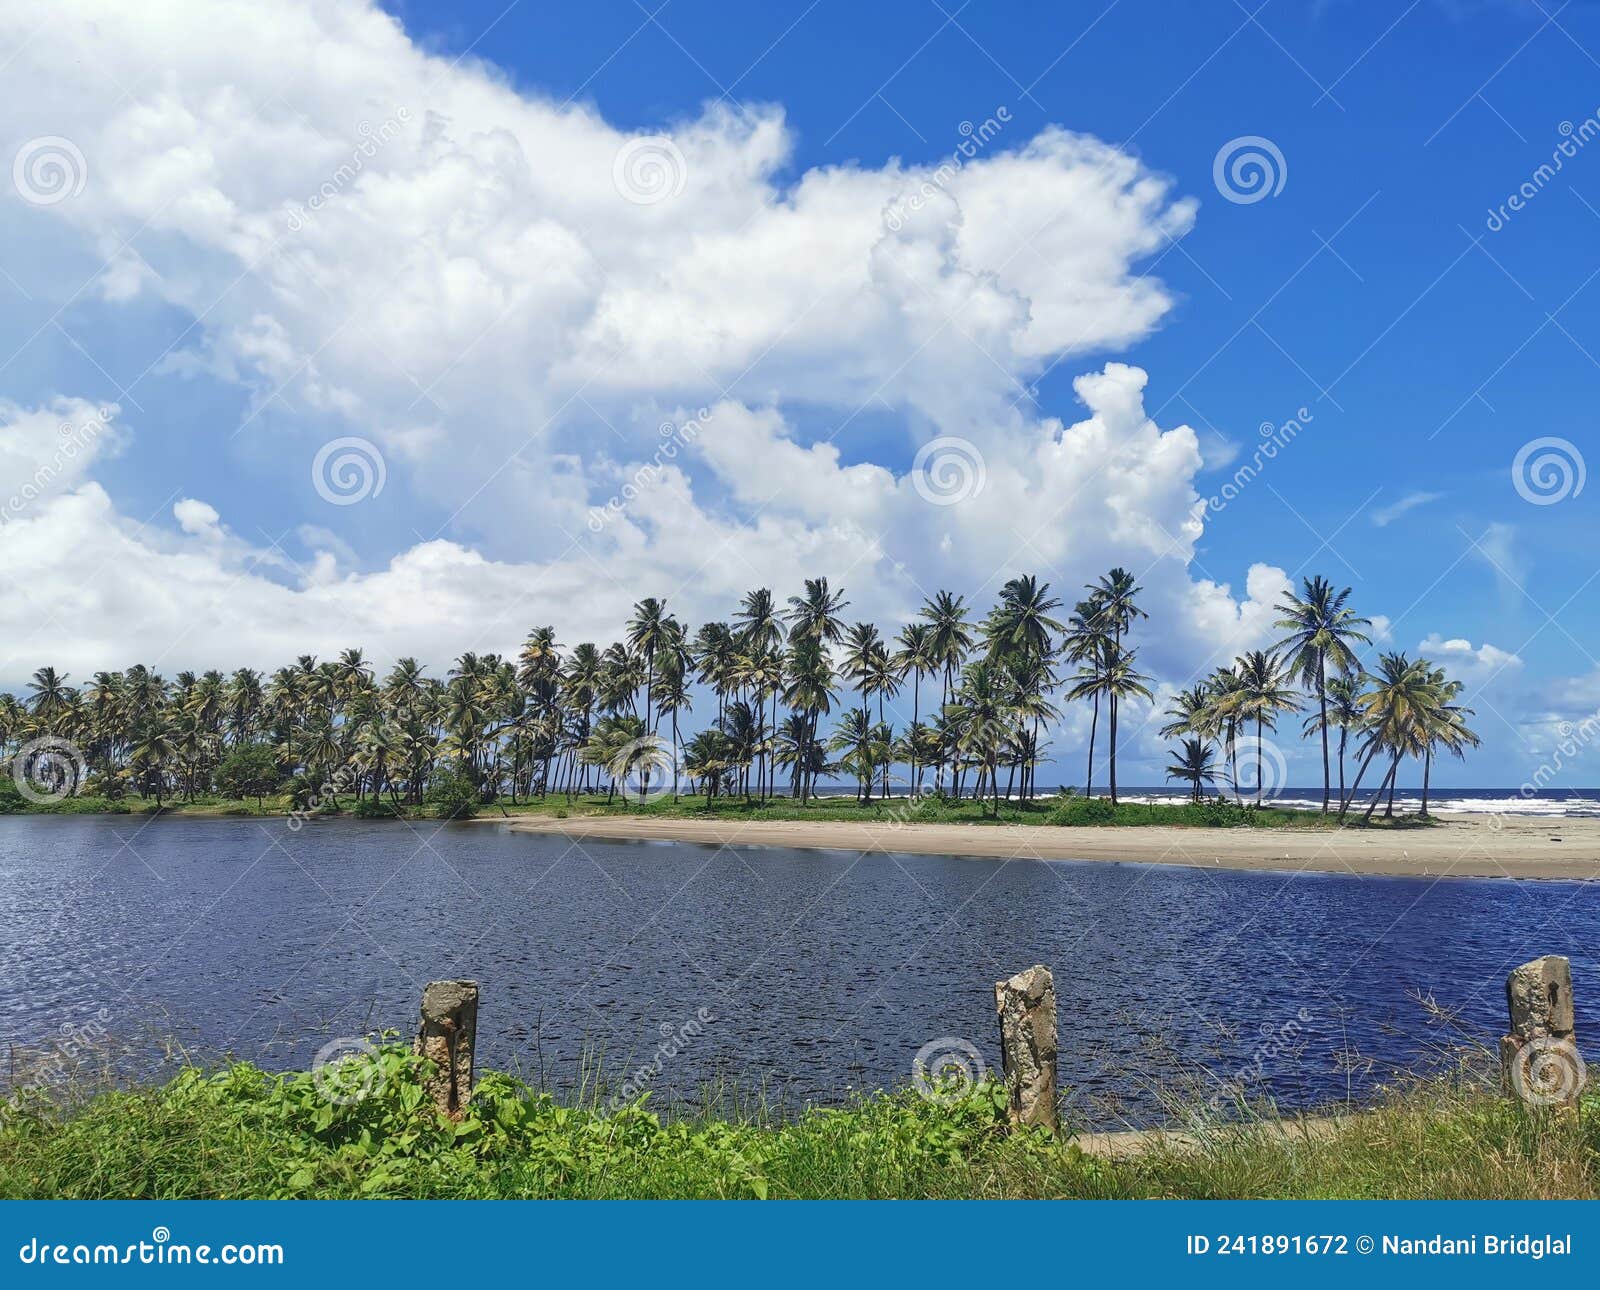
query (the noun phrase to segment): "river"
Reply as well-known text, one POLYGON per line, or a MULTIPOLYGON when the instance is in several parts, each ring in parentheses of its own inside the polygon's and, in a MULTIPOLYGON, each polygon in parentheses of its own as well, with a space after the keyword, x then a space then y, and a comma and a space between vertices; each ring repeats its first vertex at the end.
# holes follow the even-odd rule
POLYGON ((998 1063, 992 983, 1037 961, 1054 969, 1060 1003, 1061 1081, 1079 1117, 1097 1124, 1159 1120, 1181 1073, 1245 1078, 1290 1106, 1318 1105, 1430 1061, 1456 1036, 1417 1000, 1429 996, 1474 1037, 1491 1042, 1504 1026, 1503 977, 1512 966, 1546 952, 1572 956, 1580 1043, 1600 1019, 1594 891, 1580 883, 1201 871, 1194 868, 584 841, 510 832, 494 824, 314 822, 294 832, 283 820, 31 816, 0 818, 0 1043, 47 1046, 68 1027, 104 1026, 135 1065, 154 1071, 167 1039, 203 1061, 231 1053, 277 1068, 305 1067, 330 1040, 390 1029, 410 1034, 423 982, 465 976, 482 982, 479 1062, 565 1089, 596 1056, 615 1082, 644 1065, 659 1098, 688 1097, 718 1078, 798 1103, 840 1101, 850 1090, 908 1084, 918 1050, 969 1052, 993 1069, 998 1063))

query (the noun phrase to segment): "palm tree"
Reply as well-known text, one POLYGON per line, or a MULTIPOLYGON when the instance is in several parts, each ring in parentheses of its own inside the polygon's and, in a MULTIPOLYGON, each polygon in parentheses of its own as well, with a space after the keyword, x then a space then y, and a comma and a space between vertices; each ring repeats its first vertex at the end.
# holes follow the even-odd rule
POLYGON ((857 802, 864 804, 870 803, 872 782, 880 757, 884 752, 877 739, 877 731, 865 710, 851 709, 844 713, 828 744, 828 750, 845 754, 839 760, 840 765, 850 770, 857 778, 857 802))
POLYGON ((1283 616, 1274 626, 1290 633, 1273 648, 1285 657, 1290 675, 1315 693, 1319 707, 1324 786, 1322 813, 1328 813, 1331 789, 1327 707, 1329 675, 1345 676, 1359 669, 1352 644, 1370 644, 1369 638, 1359 629, 1371 626, 1369 619, 1358 616, 1345 606, 1352 588, 1338 591, 1321 575, 1302 580, 1302 593, 1298 596, 1291 593, 1276 607, 1283 616))
POLYGON ((1086 776, 1085 797, 1092 796, 1094 754, 1103 687, 1100 683, 1102 668, 1112 642, 1107 622, 1101 614, 1099 601, 1092 597, 1078 603, 1069 619, 1062 645, 1063 652, 1068 661, 1080 665, 1074 685, 1068 697, 1072 699, 1091 698, 1093 703, 1086 776))
MULTIPOLYGON (((341 795, 419 806, 439 775, 459 768, 484 800, 589 791, 591 768, 607 776, 610 795, 634 775, 647 794, 661 768, 681 758, 710 795, 732 790, 766 802, 784 768, 794 797, 808 803, 831 766, 829 744, 857 774, 860 799, 889 795, 895 764, 907 762, 914 794, 928 765, 959 799, 970 776, 975 796, 998 815, 1001 796, 1028 801, 1060 713, 1052 702, 1065 661, 1068 697, 1093 701, 1085 792, 1091 792, 1101 709, 1108 710, 1110 792, 1116 801, 1124 699, 1150 696, 1129 632, 1142 615, 1133 576, 1118 568, 1100 580, 1063 623, 1048 585, 1027 574, 1012 578, 976 624, 961 596, 941 589, 891 639, 870 621, 846 628, 844 596, 817 577, 784 608, 768 588, 746 593, 729 622, 707 622, 691 636, 658 598, 638 601, 617 644, 561 647, 551 626, 533 627, 515 655, 464 653, 443 677, 429 676, 415 658, 400 658, 380 681, 359 647, 325 661, 307 653, 277 671, 181 671, 171 683, 144 664, 95 674, 80 692, 57 668, 39 667, 21 700, 0 692, 0 757, 45 734, 73 740, 82 750, 97 794, 196 797, 219 786, 221 766, 234 750, 264 744, 299 802, 341 795), (697 681, 716 694, 716 714, 699 736, 683 727, 697 681), (830 739, 818 731, 837 714, 836 665, 855 694, 830 739), (913 691, 910 724, 896 731, 893 703, 908 679, 913 691), (939 702, 924 721, 920 683, 940 677, 939 702), (670 741, 656 734, 670 716, 670 741)), ((1226 759, 1238 784, 1238 725, 1254 721, 1257 739, 1295 700, 1287 685, 1296 679, 1318 695, 1305 732, 1337 730, 1341 817, 1379 756, 1389 759, 1377 794, 1393 802, 1400 763, 1409 755, 1421 759, 1425 814, 1435 753, 1461 755, 1476 743, 1454 683, 1425 665, 1391 657, 1368 687, 1350 663, 1364 623, 1345 610, 1343 594, 1314 578, 1279 608, 1293 620, 1284 658, 1258 651, 1171 698, 1162 731, 1208 748, 1218 777, 1226 759), (1347 740, 1357 739, 1360 772, 1346 792, 1347 740)))
POLYGON ((883 648, 877 627, 869 623, 858 622, 845 633, 840 668, 841 674, 855 682, 861 701, 861 711, 865 717, 868 713, 868 686, 876 658, 883 648))
POLYGON ((957 751, 972 760, 979 767, 979 778, 974 787, 974 795, 981 800, 986 781, 992 798, 995 817, 999 815, 998 763, 1012 715, 1008 702, 1008 692, 1000 668, 986 660, 975 663, 965 671, 954 702, 950 705, 956 730, 957 751))
POLYGON ((1051 633, 1061 633, 1063 625, 1049 615, 1062 604, 1059 599, 1049 596, 1049 584, 1041 584, 1032 575, 1010 579, 1002 588, 999 601, 985 626, 990 659, 1017 654, 1040 658, 1048 657, 1052 652, 1051 633))
POLYGON ((929 648, 930 657, 943 672, 944 678, 943 702, 948 703, 954 692, 954 680, 974 642, 973 634, 966 623, 967 613, 963 597, 941 590, 925 602, 919 612, 931 629, 929 648))
MULTIPOLYGON (((652 597, 638 602, 634 607, 633 616, 627 624, 627 642, 632 651, 644 660, 646 668, 645 685, 645 734, 655 734, 654 715, 652 708, 654 676, 657 656, 677 634, 677 623, 667 614, 664 602, 652 597)), ((647 761, 643 766, 642 793, 647 796, 650 765, 647 761)))
POLYGON ((1410 752, 1422 753, 1423 747, 1419 734, 1421 721, 1439 699, 1426 661, 1408 659, 1403 653, 1393 652, 1380 655, 1377 672, 1370 679, 1370 688, 1358 699, 1365 751, 1349 795, 1341 801, 1340 817, 1344 817, 1359 788, 1367 769, 1380 751, 1391 756, 1391 766, 1363 818, 1369 822, 1378 797, 1395 774, 1401 759, 1410 752))
POLYGON ((67 683, 67 674, 57 672, 55 668, 47 666, 35 671, 29 688, 34 692, 28 702, 28 710, 40 723, 42 729, 48 733, 55 733, 53 726, 68 707, 75 692, 67 683))
POLYGON ((1338 798, 1342 802, 1345 796, 1345 761, 1348 738, 1352 732, 1357 732, 1362 728, 1363 715, 1358 702, 1365 676, 1362 672, 1333 676, 1327 681, 1325 702, 1319 711, 1308 715, 1303 726, 1303 733, 1309 735, 1315 730, 1331 727, 1339 731, 1336 759, 1338 771, 1338 798))
POLYGON ((831 594, 827 578, 805 579, 803 596, 789 598, 786 617, 790 627, 790 640, 811 640, 821 644, 836 643, 841 637, 843 626, 840 614, 848 605, 841 592, 831 594))
POLYGON ((1181 780, 1190 783, 1192 800, 1198 803, 1202 797, 1202 785, 1214 781, 1217 773, 1213 765, 1214 751, 1207 742, 1199 738, 1192 737, 1184 740, 1181 750, 1172 754, 1173 759, 1166 769, 1166 779, 1171 780, 1181 780))
POLYGON ((784 634, 782 619, 771 591, 764 588, 746 593, 734 618, 737 625, 739 645, 747 652, 776 648, 782 641, 784 634))
POLYGON ((833 699, 833 674, 827 654, 818 635, 806 634, 796 637, 791 633, 791 641, 784 662, 784 702, 803 715, 805 730, 802 749, 794 763, 796 779, 794 792, 801 802, 809 801, 823 760, 817 738, 817 729, 819 718, 831 712, 833 699))
POLYGON ((1263 801, 1264 734, 1266 730, 1275 730, 1278 715, 1298 708, 1299 704, 1295 694, 1284 683, 1287 678, 1277 655, 1257 649, 1240 657, 1237 666, 1239 685, 1236 708, 1239 719, 1256 723, 1256 798, 1258 806, 1263 801))
POLYGON ((1138 672, 1133 665, 1133 652, 1113 642, 1102 669, 1102 687, 1109 700, 1109 728, 1108 732, 1109 754, 1108 764, 1110 799, 1114 806, 1118 800, 1117 781, 1118 727, 1121 704, 1124 699, 1136 696, 1152 701, 1153 696, 1146 683, 1151 679, 1138 672))
POLYGON ((924 674, 933 675, 938 670, 932 647, 933 633, 932 623, 920 622, 905 625, 896 639, 898 647, 891 661, 901 678, 910 676, 913 683, 913 717, 905 744, 911 770, 912 796, 920 796, 920 745, 909 731, 920 730, 920 681, 924 674))
POLYGON ((1459 706, 1455 702, 1463 687, 1460 681, 1448 679, 1443 671, 1435 669, 1429 678, 1435 690, 1437 700, 1421 717, 1424 758, 1424 771, 1419 818, 1429 819, 1428 805, 1431 770, 1434 748, 1441 748, 1459 759, 1464 758, 1466 749, 1481 745, 1480 737, 1466 725, 1465 718, 1474 714, 1472 709, 1459 706))
MULTIPOLYGON (((681 646, 681 637, 664 653, 656 693, 658 712, 669 714, 671 718, 671 746, 675 754, 681 753, 679 730, 679 713, 692 709, 692 697, 688 680, 689 657, 686 649, 681 646)), ((678 802, 680 785, 674 775, 673 800, 678 802)))
POLYGON ((1212 693, 1206 685, 1196 684, 1188 689, 1176 692, 1165 714, 1171 720, 1159 730, 1160 737, 1198 736, 1207 742, 1214 738, 1215 717, 1212 693))

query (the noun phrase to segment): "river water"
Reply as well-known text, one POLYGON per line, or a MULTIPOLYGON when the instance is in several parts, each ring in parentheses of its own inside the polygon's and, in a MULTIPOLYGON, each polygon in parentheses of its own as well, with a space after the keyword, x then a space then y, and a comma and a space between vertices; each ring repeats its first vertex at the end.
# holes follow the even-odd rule
POLYGON ((510 832, 495 824, 312 822, 96 817, 0 818, 0 1044, 46 1049, 68 1027, 105 1028, 134 1065, 156 1070, 165 1040, 206 1061, 231 1053, 277 1068, 305 1067, 330 1040, 389 1029, 410 1033, 424 982, 466 976, 482 982, 479 1062, 565 1089, 597 1058, 615 1084, 643 1066, 660 1098, 689 1097, 719 1078, 797 1103, 839 1101, 852 1089, 906 1085, 925 1046, 999 1065, 992 983, 1037 961, 1053 968, 1060 1001, 1061 1081, 1082 1117, 1100 1124, 1157 1120, 1180 1075, 1245 1081, 1294 1107, 1323 1103, 1433 1060, 1462 1031, 1489 1042, 1503 1029, 1505 972, 1542 952, 1572 957, 1581 1044, 1600 1022, 1600 923, 1592 884, 1229 872, 1145 865, 873 855, 846 852, 583 841, 510 832), (1456 1018, 1445 1026, 1418 999, 1427 998, 1456 1018))

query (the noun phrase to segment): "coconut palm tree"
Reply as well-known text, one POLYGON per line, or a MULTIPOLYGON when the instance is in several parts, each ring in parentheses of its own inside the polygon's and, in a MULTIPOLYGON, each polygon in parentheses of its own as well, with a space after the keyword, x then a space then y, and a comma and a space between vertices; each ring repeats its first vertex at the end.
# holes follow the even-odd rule
POLYGON ((1362 729, 1363 715, 1358 702, 1365 676, 1362 671, 1331 677, 1327 682, 1325 700, 1319 710, 1308 715, 1303 724, 1303 733, 1307 736, 1317 730, 1330 727, 1339 731, 1339 735, 1335 758, 1338 772, 1338 799, 1342 802, 1345 796, 1345 760, 1349 735, 1362 729))
POLYGON ((911 772, 912 796, 920 796, 920 752, 922 745, 914 733, 920 730, 920 682, 923 676, 937 674, 937 664, 933 651, 933 628, 931 623, 919 622, 905 625, 896 639, 897 649, 892 658, 893 665, 901 678, 911 676, 913 688, 913 718, 904 743, 911 772))
POLYGON ((64 714, 70 703, 75 691, 68 683, 68 674, 58 672, 54 667, 46 666, 35 671, 28 688, 33 692, 27 704, 29 713, 39 721, 42 731, 55 734, 54 726, 64 714))
POLYGON ((1199 738, 1191 737, 1184 740, 1181 749, 1171 754, 1172 760, 1166 768, 1166 779, 1171 780, 1181 780, 1190 784, 1192 800, 1198 803, 1202 798, 1203 784, 1214 782, 1217 772, 1213 764, 1215 754, 1209 743, 1199 738))
POLYGON ((1214 738, 1215 712, 1212 692, 1205 684, 1197 684, 1175 694, 1165 714, 1170 720, 1158 731, 1161 737, 1197 736, 1207 743, 1214 738))
POLYGON ((805 579, 803 596, 789 598, 786 618, 789 624, 790 640, 811 640, 821 644, 837 643, 843 634, 842 610, 848 607, 842 592, 830 592, 827 578, 805 579))
POLYGON ((1348 796, 1342 800, 1340 814, 1342 820, 1359 789, 1369 765, 1381 751, 1391 757, 1391 764, 1363 819, 1369 821, 1377 800, 1397 770, 1400 760, 1409 753, 1421 754, 1424 746, 1419 732, 1426 715, 1439 700, 1430 669, 1425 660, 1411 660, 1401 652, 1381 654, 1376 673, 1371 676, 1369 687, 1358 700, 1363 736, 1362 760, 1348 796))
POLYGON ((1463 687, 1460 681, 1448 679, 1442 670, 1436 668, 1429 677, 1436 694, 1435 704, 1421 716, 1421 731, 1423 743, 1424 770, 1419 818, 1429 819, 1428 805, 1432 763, 1434 750, 1439 748, 1460 759, 1464 759, 1467 749, 1479 747, 1481 739, 1466 723, 1465 718, 1474 714, 1472 709, 1460 706, 1455 702, 1463 687))
POLYGON ((1053 651, 1052 634, 1063 632, 1063 624, 1050 616, 1061 604, 1060 599, 1049 596, 1049 584, 1041 584, 1033 575, 1010 579, 1002 588, 999 601, 986 623, 984 631, 989 659, 1019 655, 1041 658, 1049 657, 1053 651))
POLYGON ((1110 800, 1114 806, 1118 801, 1117 772, 1119 715, 1123 700, 1132 697, 1141 697, 1147 700, 1154 700, 1147 684, 1151 678, 1137 671, 1134 666, 1134 652, 1113 642, 1103 666, 1102 679, 1103 689, 1109 700, 1108 769, 1110 800))
POLYGON ((979 768, 979 775, 973 794, 981 800, 987 782, 996 818, 999 812, 998 764, 1013 717, 1009 703, 1010 689, 1000 668, 984 659, 967 668, 950 709, 955 730, 956 750, 979 768))
POLYGON ((1324 784, 1322 812, 1328 813, 1331 790, 1331 780, 1327 709, 1329 676, 1345 676, 1360 669, 1352 645, 1371 643, 1361 629, 1371 626, 1369 619, 1358 616, 1346 606, 1352 588, 1337 591, 1322 575, 1303 579, 1301 595, 1290 593, 1275 607, 1283 615, 1274 625, 1288 634, 1273 649, 1285 658, 1289 674, 1314 693, 1318 702, 1324 784))
POLYGON ((1247 723, 1254 720, 1256 728, 1256 798, 1258 806, 1263 801, 1264 735, 1267 730, 1275 730, 1278 715, 1298 709, 1299 701, 1295 694, 1285 683, 1288 678, 1278 656, 1268 651, 1256 650, 1239 657, 1236 668, 1239 684, 1236 702, 1236 709, 1239 719, 1247 723))
POLYGON ((1068 661, 1077 664, 1079 669, 1068 697, 1073 699, 1090 698, 1093 706, 1088 751, 1085 797, 1092 796, 1093 766, 1101 699, 1104 690, 1100 678, 1112 640, 1108 622, 1101 614, 1099 601, 1092 597, 1078 603, 1068 621, 1061 650, 1068 661))
POLYGON ((784 702, 803 716, 805 729, 802 749, 793 764, 796 772, 795 794, 803 802, 809 800, 814 790, 816 778, 824 762, 817 736, 818 719, 831 713, 833 701, 833 672, 820 634, 808 632, 797 637, 792 634, 784 662, 784 702))

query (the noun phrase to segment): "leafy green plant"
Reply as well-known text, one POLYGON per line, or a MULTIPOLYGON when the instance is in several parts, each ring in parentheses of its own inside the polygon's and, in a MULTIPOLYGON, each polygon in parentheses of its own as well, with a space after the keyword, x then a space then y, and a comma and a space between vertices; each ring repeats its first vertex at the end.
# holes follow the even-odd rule
POLYGON ((1004 1090, 992 1081, 940 1089, 933 1100, 907 1091, 860 1096, 838 1109, 810 1109, 785 1119, 763 1104, 671 1114, 654 1109, 650 1093, 615 1107, 596 1094, 567 1103, 502 1073, 485 1073, 459 1121, 436 1112, 424 1089, 431 1064, 401 1044, 353 1050, 334 1072, 273 1074, 244 1063, 209 1072, 187 1068, 162 1087, 67 1099, 38 1095, 0 1106, 0 1198, 421 1197, 1207 1197, 1278 1196, 1593 1197, 1600 1188, 1600 1107, 1592 1097, 1580 1116, 1537 1114, 1474 1076, 1394 1086, 1376 1107, 1311 1126, 1251 1118, 1143 1141, 1137 1151, 1104 1158, 1040 1130, 1008 1132, 1004 1090))
POLYGON ((476 814, 481 801, 480 791, 470 777, 458 770, 449 770, 435 776, 426 793, 426 800, 436 818, 447 820, 454 819, 467 819, 476 814))

